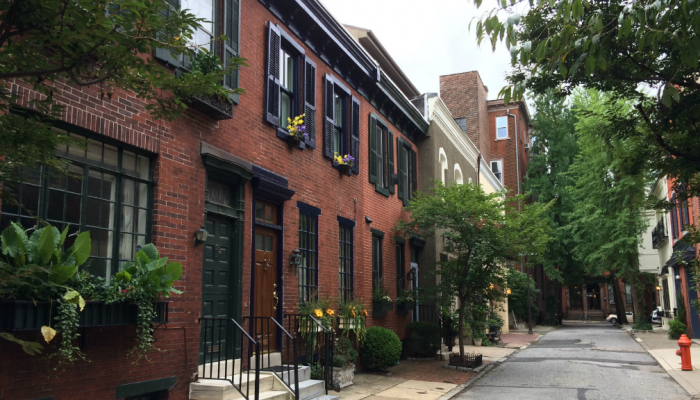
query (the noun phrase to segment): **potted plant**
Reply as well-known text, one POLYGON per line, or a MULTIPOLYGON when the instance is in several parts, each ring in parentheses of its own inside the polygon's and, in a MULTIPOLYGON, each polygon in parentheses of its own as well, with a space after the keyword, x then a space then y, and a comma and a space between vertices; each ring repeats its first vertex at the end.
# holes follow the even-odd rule
POLYGON ((403 290, 396 298, 397 311, 397 315, 407 315, 409 311, 415 309, 415 296, 412 290, 403 290))
POLYGON ((350 339, 344 336, 335 339, 333 361, 333 386, 340 389, 352 385, 353 383, 355 368, 355 364, 357 356, 357 352, 352 345, 350 339))
MULTIPOLYGON (((222 120, 231 119, 233 115, 233 103, 227 94, 221 93, 213 93, 209 95, 197 96, 188 96, 185 102, 188 106, 202 113, 215 120, 222 120)), ((205 76, 214 74, 218 75, 222 73, 223 69, 218 55, 200 48, 196 53, 184 72, 180 72, 180 77, 183 74, 200 74, 205 76)), ((222 92, 227 90, 221 87, 222 92)))
POLYGON ((356 335, 358 342, 362 341, 366 327, 366 318, 368 314, 361 300, 353 300, 344 304, 339 304, 338 329, 342 331, 344 335, 348 335, 350 331, 354 331, 356 335))
POLYGON ((287 125, 288 135, 288 142, 290 145, 297 146, 308 137, 308 133, 305 132, 305 127, 303 118, 306 116, 303 113, 302 115, 295 117, 293 121, 291 118, 287 118, 288 126, 287 125))
POLYGON ((386 316, 386 312, 393 310, 393 302, 388 294, 388 290, 383 284, 381 278, 376 285, 373 291, 373 316, 386 316))
POLYGON ((351 175, 351 170, 355 161, 354 157, 348 154, 342 156, 337 153, 335 153, 333 164, 339 169, 341 173, 351 175))

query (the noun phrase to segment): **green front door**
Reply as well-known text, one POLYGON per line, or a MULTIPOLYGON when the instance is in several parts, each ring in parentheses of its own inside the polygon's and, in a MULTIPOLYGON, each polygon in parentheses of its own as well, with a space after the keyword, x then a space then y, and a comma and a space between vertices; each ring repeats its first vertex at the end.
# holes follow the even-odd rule
POLYGON ((209 213, 207 218, 206 225, 208 236, 204 244, 202 312, 202 317, 224 318, 224 321, 201 321, 203 326, 200 349, 200 363, 226 358, 230 359, 234 357, 231 347, 227 347, 229 337, 233 337, 232 325, 226 321, 233 317, 234 304, 231 303, 237 298, 235 291, 234 281, 235 273, 233 248, 234 232, 234 220, 209 213))

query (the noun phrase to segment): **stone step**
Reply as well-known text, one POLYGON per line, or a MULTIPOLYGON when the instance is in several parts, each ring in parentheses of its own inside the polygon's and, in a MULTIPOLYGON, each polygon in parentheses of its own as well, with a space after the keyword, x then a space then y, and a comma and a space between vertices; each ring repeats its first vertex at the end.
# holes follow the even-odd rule
MULTIPOLYGON (((280 371, 276 370, 273 371, 277 377, 281 380, 286 383, 293 384, 295 383, 295 379, 293 367, 291 365, 288 372, 287 365, 283 365, 279 367, 283 370, 280 371)), ((311 371, 310 367, 301 365, 298 368, 298 377, 300 382, 306 381, 310 379, 311 371)))
MULTIPOLYGON (((260 355, 262 369, 263 368, 273 367, 282 365, 282 357, 280 352, 274 352, 269 354, 265 353, 260 355)), ((254 369, 256 365, 255 360, 255 356, 250 358, 250 363, 251 369, 254 369)))
MULTIPOLYGON (((325 382, 321 380, 314 380, 310 379, 299 383, 299 400, 309 400, 325 395, 325 382)), ((296 385, 292 385, 292 389, 293 391, 296 385)))
MULTIPOLYGON (((201 379, 190 384, 190 394, 189 398, 192 400, 230 400, 243 398, 242 394, 228 380, 210 379, 201 379)), ((241 381, 241 392, 248 393, 252 396, 255 392, 255 380, 253 371, 251 371, 249 386, 248 383, 248 374, 236 375, 229 377, 238 386, 241 381)), ((261 396, 264 392, 273 391, 279 391, 280 389, 275 388, 276 378, 272 373, 260 373, 259 388, 261 396)))
POLYGON ((228 359, 230 360, 207 363, 203 365, 199 365, 198 372, 198 376, 201 378, 212 378, 223 377, 241 373, 240 372, 240 367, 241 359, 228 359))
POLYGON ((313 399, 311 400, 339 400, 339 398, 338 396, 328 395, 322 395, 324 396, 320 396, 313 399))

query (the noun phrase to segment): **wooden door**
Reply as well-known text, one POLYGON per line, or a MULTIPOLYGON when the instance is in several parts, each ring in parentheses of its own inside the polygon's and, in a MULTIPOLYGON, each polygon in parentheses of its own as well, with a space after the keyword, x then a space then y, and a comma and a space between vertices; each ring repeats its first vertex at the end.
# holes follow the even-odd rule
MULTIPOLYGON (((232 253, 234 232, 233 221, 228 218, 209 214, 206 223, 206 227, 208 234, 207 240, 203 245, 204 251, 203 274, 202 317, 227 318, 232 318, 234 293, 233 284, 234 268, 232 264, 233 257, 232 253)), ((225 332, 226 323, 220 326, 218 322, 214 324, 210 323, 202 333, 200 349, 200 364, 204 359, 204 352, 206 352, 206 362, 213 358, 215 362, 220 357, 225 358, 228 353, 228 358, 234 358, 231 348, 227 354, 225 346, 229 345, 225 332)))
MULTIPOLYGON (((254 317, 269 317, 276 319, 280 291, 277 285, 277 230, 256 226, 255 231, 255 263, 254 306, 254 317)), ((277 328, 274 322, 259 318, 256 322, 255 332, 262 337, 262 351, 274 351, 276 347, 276 334, 277 328)))

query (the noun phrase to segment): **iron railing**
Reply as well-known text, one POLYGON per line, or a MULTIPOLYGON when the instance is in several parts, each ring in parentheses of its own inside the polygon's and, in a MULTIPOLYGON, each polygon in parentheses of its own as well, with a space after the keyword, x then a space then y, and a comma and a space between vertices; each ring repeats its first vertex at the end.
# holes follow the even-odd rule
POLYGON ((668 236, 666 231, 664 219, 658 221, 656 227, 652 231, 652 248, 656 249, 660 248, 662 243, 666 240, 668 236))
POLYGON ((259 400, 260 361, 260 343, 253 339, 233 318, 223 318, 203 317, 198 319, 202 327, 203 347, 203 372, 200 378, 229 381, 238 392, 247 400, 251 400, 251 395, 254 400, 259 400), (235 359, 240 359, 240 367, 237 375, 235 369, 235 359), (234 360, 230 372, 228 368, 228 360, 234 360), (255 379, 251 382, 251 368, 255 379), (254 362, 251 362, 251 357, 254 357, 254 362), (251 394, 251 384, 253 386, 251 394))
POLYGON ((313 379, 319 379, 324 381, 326 394, 328 394, 328 390, 340 390, 334 386, 333 377, 333 348, 335 331, 331 328, 327 328, 317 319, 311 315, 297 314, 289 314, 285 313, 284 317, 286 321, 287 330, 300 335, 303 344, 302 351, 298 354, 299 360, 299 364, 306 365, 310 367, 313 379))
POLYGON ((297 346, 295 337, 291 334, 277 321, 274 318, 267 316, 261 317, 244 317, 243 321, 250 320, 249 331, 252 337, 255 337, 261 345, 261 360, 263 364, 262 370, 269 371, 275 373, 283 383, 294 395, 295 399, 299 399, 298 371, 297 346), (273 366, 271 360, 271 353, 274 351, 280 351, 281 365, 277 366, 273 366), (282 338, 277 338, 277 333, 281 333, 282 338), (277 349, 277 344, 281 344, 281 348, 277 349), (265 365, 265 358, 267 358, 267 362, 265 365))
POLYGON ((482 354, 470 353, 465 353, 463 358, 459 353, 449 353, 449 365, 454 366, 470 368, 476 368, 482 365, 483 361, 482 354))

